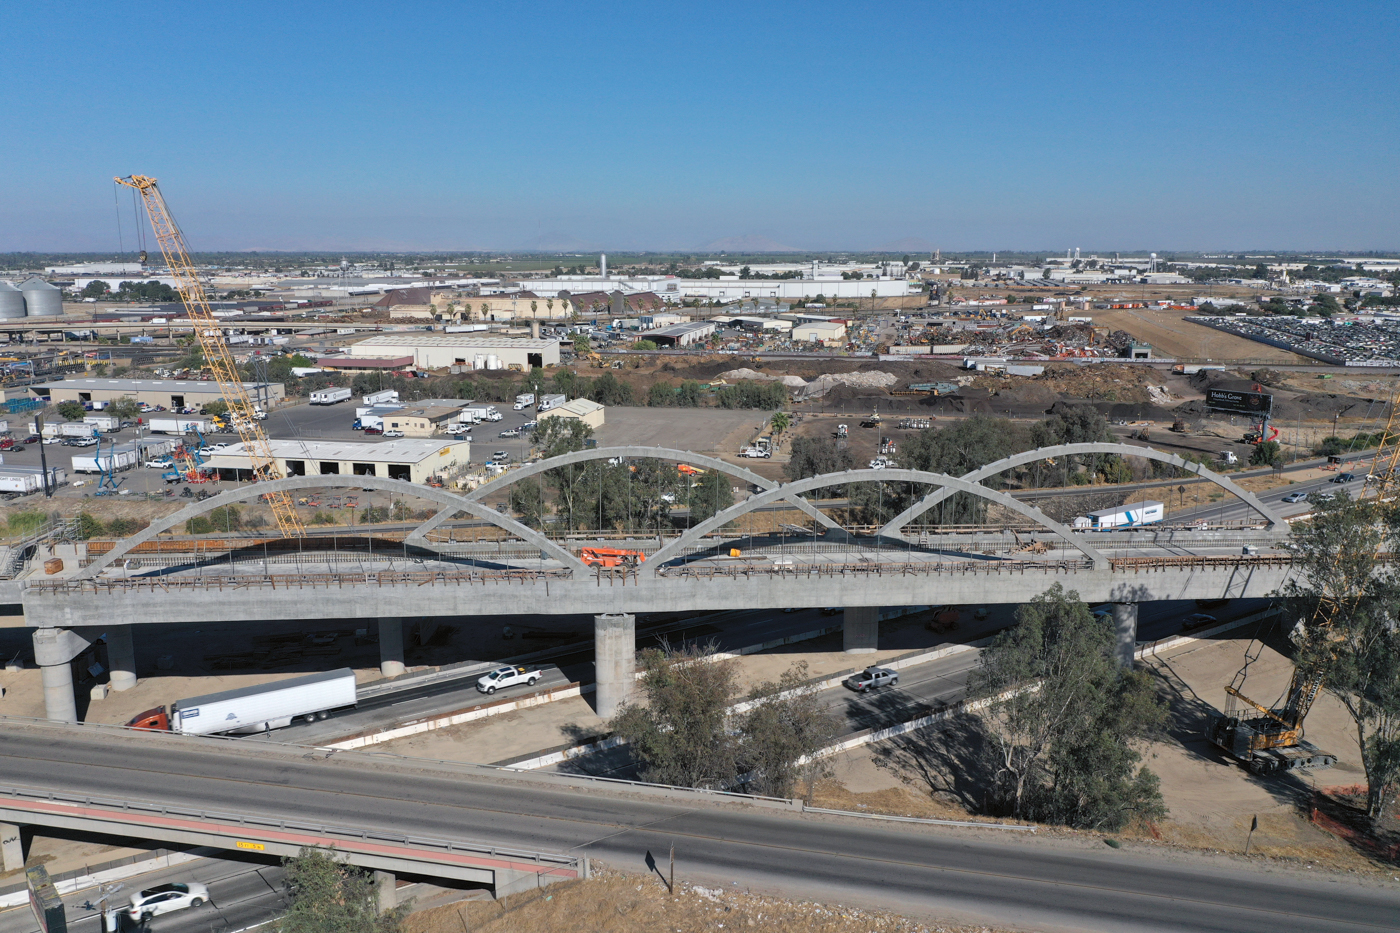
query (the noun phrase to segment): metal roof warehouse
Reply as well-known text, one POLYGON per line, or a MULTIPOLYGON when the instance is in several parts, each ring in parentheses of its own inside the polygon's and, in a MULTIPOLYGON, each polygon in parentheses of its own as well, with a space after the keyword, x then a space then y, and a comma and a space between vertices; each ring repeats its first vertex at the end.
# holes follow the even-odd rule
MULTIPOLYGON (((425 484, 431 476, 444 474, 470 461, 470 442, 402 438, 377 442, 269 440, 271 451, 283 476, 324 475, 373 476, 425 484)), ((207 462, 223 474, 251 472, 251 461, 242 444, 235 444, 208 457, 207 462)))
MULTIPOLYGON (((29 387, 32 396, 51 402, 75 401, 80 402, 108 402, 130 397, 139 403, 174 408, 203 405, 224 397, 218 383, 211 381, 102 378, 77 378, 36 384, 29 387)), ((244 387, 254 401, 276 404, 286 396, 283 383, 262 383, 244 382, 244 387)))

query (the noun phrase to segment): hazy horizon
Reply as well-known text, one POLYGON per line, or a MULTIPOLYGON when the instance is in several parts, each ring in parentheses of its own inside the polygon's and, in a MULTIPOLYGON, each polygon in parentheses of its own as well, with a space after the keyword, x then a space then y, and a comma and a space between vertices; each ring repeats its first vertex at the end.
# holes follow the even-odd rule
POLYGON ((1052 251, 1117 240, 1144 252, 1400 251, 1400 193, 1393 162, 1400 145, 1400 6, 1370 1, 1242 11, 1217 4, 1086 4, 1065 10, 1022 1, 985 5, 716 4, 691 9, 620 2, 603 9, 547 3, 524 8, 423 2, 407 15, 357 1, 326 8, 253 2, 229 6, 150 4, 139 27, 124 7, 85 3, 0 7, 0 25, 12 39, 0 64, 8 119, 0 154, 13 180, 0 214, 0 251, 131 251, 139 223, 125 190, 114 201, 112 175, 156 175, 194 251, 707 251, 719 243, 766 243, 791 251, 931 251, 1052 251))

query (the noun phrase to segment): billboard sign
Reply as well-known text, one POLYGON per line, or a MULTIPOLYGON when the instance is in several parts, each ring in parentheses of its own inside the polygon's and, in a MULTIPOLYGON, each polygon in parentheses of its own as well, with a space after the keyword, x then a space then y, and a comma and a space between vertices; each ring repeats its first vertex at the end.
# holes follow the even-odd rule
POLYGON ((1206 399, 1208 407, 1217 411, 1265 417, 1271 414, 1273 396, 1270 394, 1217 389, 1207 389, 1206 399))

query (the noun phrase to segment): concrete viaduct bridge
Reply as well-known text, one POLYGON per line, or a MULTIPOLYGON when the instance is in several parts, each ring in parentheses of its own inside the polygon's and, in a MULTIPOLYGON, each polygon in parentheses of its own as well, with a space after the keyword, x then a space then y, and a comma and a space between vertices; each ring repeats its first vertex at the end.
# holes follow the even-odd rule
MULTIPOLYGON (((1136 606, 1140 601, 1263 596, 1276 591, 1294 571, 1288 554, 1191 556, 1153 544, 1151 532, 1076 532, 982 480, 1040 459, 1098 454, 1145 458, 1180 467, 1238 497, 1260 518, 1253 540, 1263 544, 1287 535, 1287 524, 1249 492, 1199 464, 1142 446, 1098 443, 1053 446, 1019 454, 959 477, 906 469, 852 470, 781 484, 724 461, 670 448, 624 447, 587 450, 522 466, 466 495, 374 477, 309 476, 230 490, 176 512, 94 558, 73 578, 23 580, 20 596, 33 637, 50 718, 71 721, 77 717, 69 661, 99 636, 107 641, 114 690, 135 685, 131 624, 158 622, 378 620, 384 674, 403 672, 403 617, 523 614, 554 606, 569 614, 590 613, 596 617, 598 707, 608 716, 631 688, 636 613, 829 606, 845 608, 845 648, 856 653, 876 650, 880 606, 1024 602, 1057 582, 1089 601, 1115 603, 1121 642, 1130 646, 1136 634, 1136 606), (184 572, 135 574, 117 565, 143 543, 223 505, 245 502, 269 491, 344 487, 347 483, 433 501, 439 510, 407 534, 400 553, 422 562, 405 569, 341 571, 335 563, 316 573, 249 572, 257 558, 184 572), (637 568, 590 568, 564 543, 485 504, 489 496, 548 471, 620 458, 682 462, 727 474, 761 491, 673 537, 640 541, 648 559, 637 568), (1028 520, 1046 552, 997 557, 973 552, 956 536, 906 534, 906 527, 953 494, 975 496, 1028 520), (710 560, 721 545, 744 535, 725 533, 725 527, 758 509, 796 508, 822 529, 820 559, 798 561, 759 549, 738 560, 710 560), (928 487, 926 495, 868 537, 856 538, 802 495, 862 481, 928 487), (532 558, 488 562, 457 556, 429 536, 459 513, 487 522, 519 538, 532 558)), ((310 536, 302 541, 308 554, 321 545, 310 536)))

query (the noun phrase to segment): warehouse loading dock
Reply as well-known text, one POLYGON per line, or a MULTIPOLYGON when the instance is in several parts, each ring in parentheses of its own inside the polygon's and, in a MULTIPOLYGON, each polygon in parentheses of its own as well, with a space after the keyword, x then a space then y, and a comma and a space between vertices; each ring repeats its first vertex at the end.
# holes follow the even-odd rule
MULTIPOLYGON (((212 381, 97 378, 77 378, 36 384, 29 387, 31 395, 51 403, 74 401, 84 404, 103 403, 129 398, 139 403, 176 409, 203 406, 213 401, 225 399, 218 383, 212 381)), ((285 398, 285 386, 281 383, 260 383, 244 382, 243 386, 252 400, 265 405, 276 405, 285 398)))

